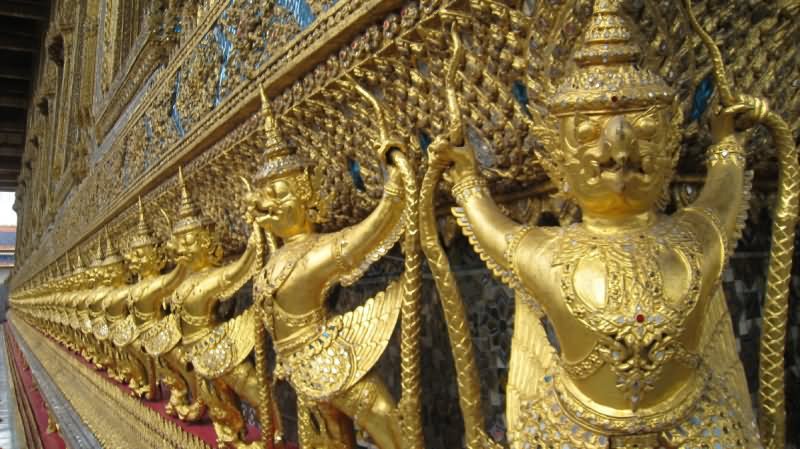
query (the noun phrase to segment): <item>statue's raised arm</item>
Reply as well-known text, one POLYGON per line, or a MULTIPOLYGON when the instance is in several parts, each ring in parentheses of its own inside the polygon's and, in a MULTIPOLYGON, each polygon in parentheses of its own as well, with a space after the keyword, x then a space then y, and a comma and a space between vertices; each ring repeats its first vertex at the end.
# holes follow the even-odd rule
MULTIPOLYGON (((548 100, 547 113, 532 117, 530 131, 540 142, 536 155, 560 191, 580 207, 582 221, 567 227, 524 227, 506 218, 491 198, 470 149, 447 136, 431 145, 433 167, 449 165, 459 224, 487 265, 516 291, 515 320, 508 377, 506 411, 511 447, 683 447, 702 446, 761 447, 762 441, 776 448, 783 444, 783 336, 785 332, 787 284, 797 212, 797 157, 788 127, 758 99, 733 95, 724 80, 724 69, 715 68, 723 106, 712 111, 713 144, 708 151, 709 169, 705 187, 693 204, 668 215, 663 208, 678 159, 684 121, 673 87, 644 65, 621 0, 596 0, 582 39, 574 53, 575 64, 548 100), (744 152, 734 125, 761 122, 772 130, 781 165, 780 200, 777 208, 765 313, 765 338, 762 350, 762 434, 757 433, 748 392, 719 278, 741 225, 747 199, 744 152), (540 323, 542 313, 554 330, 558 351, 540 323), (703 431, 715 427, 728 430, 716 433, 703 431)), ((712 59, 721 64, 718 50, 712 59)))
MULTIPOLYGON (((265 145, 262 165, 254 178, 250 203, 256 223, 262 226, 273 248, 267 263, 254 279, 254 299, 261 311, 264 325, 272 337, 277 358, 276 376, 287 380, 297 392, 300 402, 298 413, 301 446, 328 445, 335 441, 340 447, 353 448, 351 420, 365 430, 381 449, 421 447, 421 426, 418 421, 418 403, 410 399, 419 393, 418 377, 403 375, 403 400, 400 407, 372 368, 386 347, 402 311, 404 324, 419 325, 416 300, 419 290, 419 257, 416 253, 416 205, 415 178, 402 144, 382 134, 378 155, 387 159, 388 166, 383 198, 369 216, 359 223, 334 233, 317 233, 311 211, 320 208, 325 200, 312 183, 310 163, 284 143, 267 98, 262 93, 265 145), (356 281, 373 262, 383 256, 403 234, 406 266, 402 279, 351 312, 336 316, 327 309, 326 302, 330 287, 336 284, 349 285, 356 281), (324 434, 311 424, 312 415, 329 430, 324 434), (406 428, 402 429, 398 416, 404 413, 406 428)), ((418 335, 418 329, 407 333, 404 325, 401 351, 405 362, 413 364, 419 354, 410 349, 418 335)), ((269 376, 263 363, 259 362, 262 381, 269 376)), ((415 367, 404 372, 415 373, 415 367)))

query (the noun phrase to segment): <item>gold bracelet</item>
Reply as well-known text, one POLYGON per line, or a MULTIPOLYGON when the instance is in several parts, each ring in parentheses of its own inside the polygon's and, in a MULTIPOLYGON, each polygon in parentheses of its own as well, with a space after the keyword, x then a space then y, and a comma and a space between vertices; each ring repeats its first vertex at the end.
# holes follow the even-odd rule
POLYGON ((514 261, 514 257, 521 242, 534 227, 530 225, 524 225, 515 232, 506 234, 505 238, 508 245, 504 253, 504 257, 507 267, 509 267, 519 279, 519 274, 514 261))
POLYGON ((402 186, 398 186, 391 183, 388 183, 384 185, 383 193, 384 191, 384 196, 402 197, 404 192, 402 186))
POLYGON ((453 196, 457 203, 462 206, 472 197, 478 195, 490 195, 487 186, 488 184, 485 178, 476 173, 469 175, 455 183, 452 190, 453 196))
POLYGON ((345 240, 344 231, 342 231, 342 235, 340 235, 334 240, 333 247, 333 253, 335 262, 341 274, 346 274, 349 270, 349 266, 346 262, 343 253, 344 248, 347 244, 347 241, 345 240))
POLYGON ((746 156, 744 150, 736 141, 731 138, 727 138, 719 142, 712 145, 707 152, 707 164, 713 166, 719 163, 732 163, 738 166, 744 166, 746 163, 746 156))

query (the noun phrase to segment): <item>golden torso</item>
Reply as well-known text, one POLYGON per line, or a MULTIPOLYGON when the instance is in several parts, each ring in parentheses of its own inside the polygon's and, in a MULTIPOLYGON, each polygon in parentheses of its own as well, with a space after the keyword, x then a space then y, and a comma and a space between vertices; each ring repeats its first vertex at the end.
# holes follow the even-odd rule
POLYGON ((127 300, 130 287, 126 286, 120 286, 110 291, 105 302, 105 309, 107 317, 111 321, 115 321, 124 318, 128 315, 128 307, 127 300))
POLYGON ((137 326, 159 319, 162 315, 162 302, 164 295, 160 294, 155 294, 145 295, 144 293, 152 284, 160 281, 159 275, 142 279, 138 283, 131 287, 130 293, 134 318, 137 326))
POLYGON ((214 313, 217 300, 209 295, 209 289, 204 288, 203 281, 213 273, 213 267, 206 268, 193 273, 187 277, 173 293, 171 297, 171 303, 174 313, 178 310, 181 320, 182 333, 186 338, 205 332, 216 323, 214 313))
POLYGON ((331 252, 324 243, 330 240, 317 235, 308 235, 304 239, 287 243, 271 255, 264 269, 255 278, 254 292, 258 300, 271 301, 273 322, 271 324, 276 340, 287 339, 309 328, 316 327, 324 316, 325 293, 330 280, 323 275, 326 271, 311 268, 327 263, 334 262, 325 256, 331 252))
POLYGON ((658 216, 650 227, 636 230, 599 232, 580 225, 560 230, 535 230, 530 237, 522 241, 515 259, 517 269, 525 285, 542 306, 558 337, 566 386, 583 402, 590 402, 613 413, 658 407, 684 399, 693 384, 701 382, 697 368, 700 362, 699 347, 703 321, 702 313, 717 289, 721 264, 720 237, 711 226, 699 229, 703 222, 690 214, 680 214, 672 217, 658 216))
POLYGON ((100 316, 103 312, 104 300, 110 290, 109 286, 104 285, 96 287, 93 291, 87 292, 86 298, 86 302, 92 318, 100 316))

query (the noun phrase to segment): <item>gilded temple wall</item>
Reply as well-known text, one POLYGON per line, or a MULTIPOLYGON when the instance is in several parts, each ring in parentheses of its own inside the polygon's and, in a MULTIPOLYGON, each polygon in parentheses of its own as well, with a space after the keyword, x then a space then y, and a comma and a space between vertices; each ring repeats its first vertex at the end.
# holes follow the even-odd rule
MULTIPOLYGON (((590 1, 457 2, 435 0, 404 2, 397 0, 246 0, 165 1, 55 0, 33 98, 36 108, 29 116, 24 168, 18 192, 19 234, 14 289, 63 273, 79 252, 87 259, 104 228, 123 241, 135 225, 135 201, 140 196, 149 210, 174 211, 178 193, 174 174, 183 166, 189 187, 207 217, 211 218, 229 256, 241 252, 247 237, 239 174, 249 178, 255 171, 260 125, 258 85, 266 89, 290 143, 315 162, 320 187, 331 200, 323 228, 337 230, 365 216, 381 196, 380 168, 370 148, 377 137, 365 102, 342 81, 348 72, 387 104, 393 130, 409 141, 421 163, 430 140, 443 132, 446 122, 442 87, 447 56, 446 27, 439 15, 444 8, 464 12, 468 54, 461 92, 468 133, 496 194, 506 199, 507 212, 522 221, 568 222, 577 219, 574 208, 550 197, 552 190, 535 156, 538 144, 521 129, 525 118, 520 105, 542 105, 536 84, 545 74, 560 76, 589 11, 590 1)), ((790 123, 797 139, 800 120, 800 76, 797 47, 800 25, 791 22, 798 6, 791 2, 727 2, 710 0, 699 3, 696 11, 708 31, 718 35, 739 89, 768 97, 790 123)), ((648 44, 644 62, 678 87, 687 118, 680 179, 672 191, 672 203, 686 203, 697 189, 708 131, 698 120, 708 103, 708 57, 669 2, 633 1, 626 3, 627 11, 643 25, 639 40, 648 44)), ((502 415, 513 309, 512 293, 493 279, 461 237, 454 237, 454 223, 442 218, 442 227, 466 302, 477 349, 488 429, 502 440, 505 430, 502 415)), ((724 277, 742 357, 754 388, 759 326, 759 298, 763 298, 764 266, 769 243, 767 211, 774 189, 773 154, 763 133, 749 135, 757 190, 745 238, 724 277)), ((430 279, 424 289, 423 381, 427 395, 424 416, 429 447, 454 447, 461 434, 453 372, 446 334, 430 279)), ((797 432, 800 376, 797 298, 793 298, 787 357, 787 379, 791 432, 797 432)), ((338 292, 341 308, 401 269, 396 261, 380 262, 359 284, 338 292)), ((396 341, 383 362, 385 378, 392 379, 399 355, 396 341)), ((151 225, 162 240, 168 236, 169 225, 155 212, 151 225)), ((800 284, 800 270, 795 267, 794 286, 800 284)))

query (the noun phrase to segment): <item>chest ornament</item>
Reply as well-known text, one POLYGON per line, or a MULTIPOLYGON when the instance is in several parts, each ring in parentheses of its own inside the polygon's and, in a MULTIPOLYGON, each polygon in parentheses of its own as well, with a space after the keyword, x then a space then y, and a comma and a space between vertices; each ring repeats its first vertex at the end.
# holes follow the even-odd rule
POLYGON ((695 234, 687 226, 666 222, 644 232, 600 236, 588 233, 583 228, 573 227, 566 229, 560 237, 558 255, 554 261, 554 267, 560 270, 560 287, 566 307, 572 316, 597 335, 596 343, 588 355, 577 361, 562 361, 563 367, 569 376, 576 379, 588 378, 607 364, 617 377, 615 386, 630 400, 631 408, 636 410, 643 397, 658 382, 667 363, 673 361, 695 368, 700 364, 700 356, 688 350, 681 342, 687 319, 699 301, 701 272, 700 267, 701 246, 695 234), (601 306, 590 305, 577 291, 576 278, 580 262, 589 258, 599 260, 604 268, 605 296, 601 306), (668 252, 672 252, 685 262, 688 286, 678 298, 666 298, 662 268, 659 263, 668 252))

